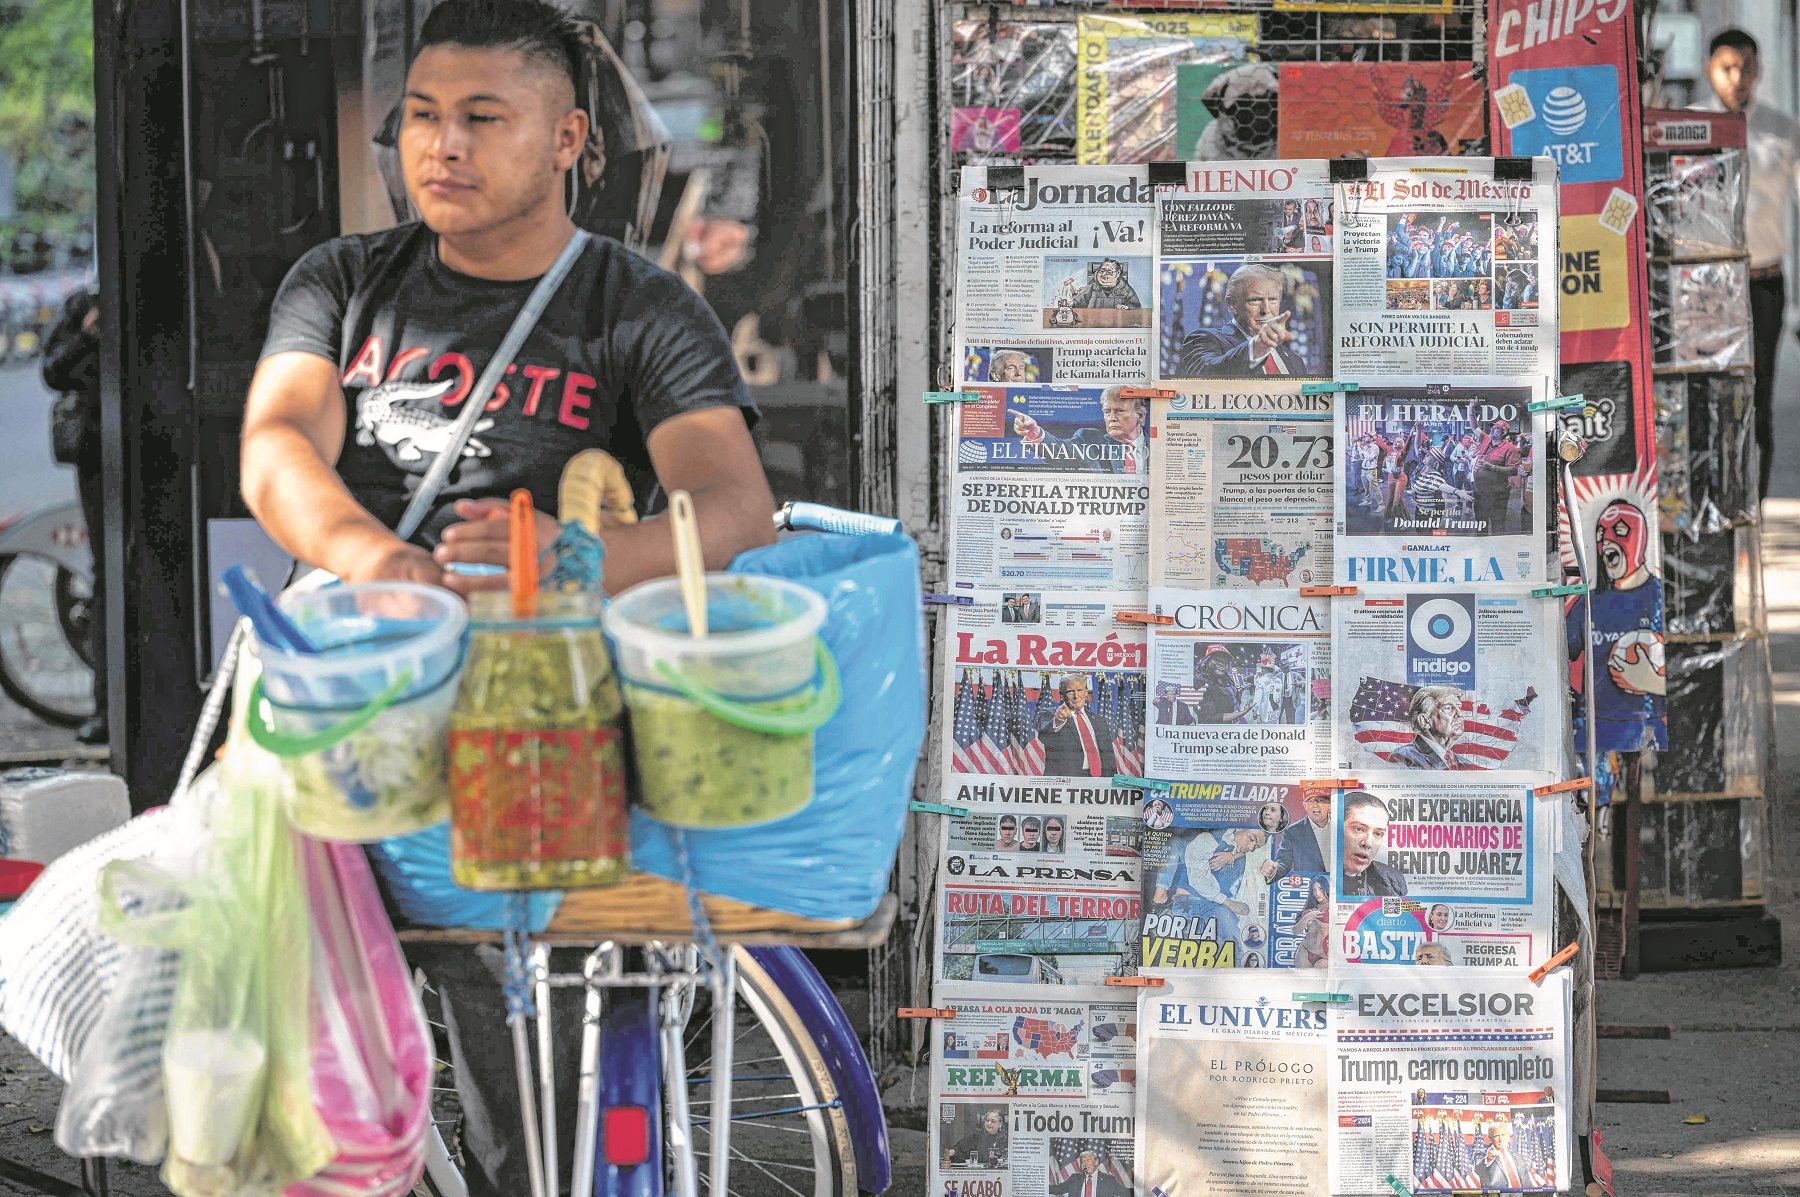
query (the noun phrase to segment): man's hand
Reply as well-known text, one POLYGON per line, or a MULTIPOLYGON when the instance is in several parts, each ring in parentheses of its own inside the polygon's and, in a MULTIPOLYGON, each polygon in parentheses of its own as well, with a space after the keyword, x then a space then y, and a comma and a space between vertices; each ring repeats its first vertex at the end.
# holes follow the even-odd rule
POLYGON ((1278 871, 1278 865, 1272 860, 1264 862, 1261 868, 1262 877, 1265 882, 1272 882, 1275 878, 1278 871))
POLYGON ((1013 420, 1014 431, 1025 443, 1035 443, 1044 439, 1044 433, 1040 424, 1032 417, 1024 413, 1014 413, 1013 420))
POLYGON ((405 581, 437 586, 445 586, 444 571, 426 550, 391 537, 387 546, 377 546, 365 556, 353 559, 342 575, 342 581, 349 583, 380 581, 405 581))
POLYGON ((1237 858, 1237 853, 1233 850, 1219 850, 1209 860, 1209 867, 1214 871, 1232 864, 1237 858))
POLYGON ((1252 359, 1259 360, 1275 351, 1282 345, 1295 339, 1297 335, 1287 330, 1287 323, 1291 315, 1290 311, 1284 311, 1277 316, 1265 322, 1257 332, 1252 342, 1252 359))
MULTIPOLYGON (((433 567, 441 570, 441 584, 465 597, 479 591, 506 590, 510 580, 503 574, 476 576, 460 574, 448 568, 453 563, 483 564, 504 567, 509 566, 510 504, 506 499, 486 498, 478 500, 460 500, 455 505, 455 512, 464 521, 446 528, 435 551, 429 558, 433 567)), ((555 518, 542 511, 535 511, 535 517, 541 567, 550 547, 560 533, 560 527, 555 518)))
POLYGON ((1153 905, 1160 906, 1168 902, 1169 896, 1167 888, 1160 885, 1155 888, 1153 896, 1153 905))
POLYGON ((1248 914, 1250 909, 1248 905, 1228 899, 1226 899, 1225 904, 1235 915, 1242 917, 1248 914))

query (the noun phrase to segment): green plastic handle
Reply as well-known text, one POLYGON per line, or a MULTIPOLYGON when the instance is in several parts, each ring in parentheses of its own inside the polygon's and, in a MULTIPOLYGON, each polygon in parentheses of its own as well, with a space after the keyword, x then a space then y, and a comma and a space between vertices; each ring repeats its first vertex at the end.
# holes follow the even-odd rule
POLYGON ((245 720, 250 738, 259 746, 277 756, 291 758, 323 752, 365 728, 393 704, 412 682, 409 670, 401 674, 367 704, 338 723, 306 736, 279 732, 267 723, 262 712, 264 694, 260 675, 252 684, 245 720))
POLYGON ((779 709, 733 701, 688 679, 667 661, 656 661, 656 672, 666 683, 707 712, 725 721, 745 729, 772 735, 795 736, 812 733, 825 724, 837 710, 841 700, 841 685, 839 672, 832 654, 821 638, 815 637, 815 655, 820 678, 820 687, 804 706, 779 709))

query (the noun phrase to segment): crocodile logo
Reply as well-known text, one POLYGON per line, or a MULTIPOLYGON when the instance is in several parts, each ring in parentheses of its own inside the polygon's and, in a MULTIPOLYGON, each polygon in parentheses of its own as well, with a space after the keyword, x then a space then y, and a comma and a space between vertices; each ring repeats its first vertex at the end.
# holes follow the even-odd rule
MULTIPOLYGON (((442 398, 455 387, 457 379, 449 378, 434 384, 393 380, 369 389, 358 398, 355 427, 356 443, 364 447, 380 444, 398 464, 417 463, 442 453, 450 444, 455 421, 416 404, 431 401, 433 408, 440 406, 442 398)), ((462 457, 490 457, 491 449, 472 435, 462 451, 462 457)), ((484 418, 475 424, 474 432, 483 432, 495 425, 493 418, 484 418)))

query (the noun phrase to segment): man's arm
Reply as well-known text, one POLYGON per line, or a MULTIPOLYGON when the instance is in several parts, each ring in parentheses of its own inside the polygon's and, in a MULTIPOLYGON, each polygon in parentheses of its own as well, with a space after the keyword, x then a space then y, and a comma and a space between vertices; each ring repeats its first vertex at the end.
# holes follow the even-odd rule
POLYGON ((310 353, 294 351, 273 354, 260 364, 252 380, 246 411, 241 454, 243 497, 260 524, 282 547, 304 562, 327 570, 348 582, 391 579, 443 584, 442 569, 425 550, 404 543, 353 498, 334 469, 347 432, 344 403, 334 362, 310 353))

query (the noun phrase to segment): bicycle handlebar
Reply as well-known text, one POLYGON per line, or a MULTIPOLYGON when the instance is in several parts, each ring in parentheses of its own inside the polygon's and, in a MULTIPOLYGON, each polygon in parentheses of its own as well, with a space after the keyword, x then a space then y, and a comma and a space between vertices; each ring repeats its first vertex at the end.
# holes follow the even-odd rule
POLYGON ((900 533, 903 529, 901 520, 844 510, 817 503, 805 502, 788 502, 775 513, 775 525, 778 530, 812 530, 853 535, 888 535, 900 533))

